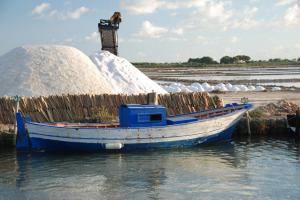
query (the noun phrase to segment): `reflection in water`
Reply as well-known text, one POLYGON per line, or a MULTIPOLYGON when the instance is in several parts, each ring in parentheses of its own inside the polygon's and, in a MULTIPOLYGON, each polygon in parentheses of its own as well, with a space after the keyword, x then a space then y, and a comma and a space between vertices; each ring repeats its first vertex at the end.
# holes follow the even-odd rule
POLYGON ((183 149, 106 154, 73 154, 63 155, 39 153, 17 153, 13 150, 0 152, 1 163, 0 168, 0 199, 27 199, 120 199, 185 199, 190 198, 197 199, 201 198, 206 199, 244 199, 263 198, 272 199, 276 198, 285 199, 294 199, 300 195, 300 182, 298 178, 300 174, 299 152, 300 146, 298 141, 289 141, 285 139, 261 139, 239 140, 229 143, 223 143, 188 149, 183 149))

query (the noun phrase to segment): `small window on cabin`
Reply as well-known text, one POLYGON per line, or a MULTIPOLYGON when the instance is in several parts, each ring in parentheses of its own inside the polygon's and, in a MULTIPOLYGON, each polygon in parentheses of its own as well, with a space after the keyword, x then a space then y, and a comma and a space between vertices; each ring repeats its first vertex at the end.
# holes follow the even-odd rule
POLYGON ((162 119, 162 115, 160 114, 151 114, 150 117, 150 121, 161 121, 162 119))

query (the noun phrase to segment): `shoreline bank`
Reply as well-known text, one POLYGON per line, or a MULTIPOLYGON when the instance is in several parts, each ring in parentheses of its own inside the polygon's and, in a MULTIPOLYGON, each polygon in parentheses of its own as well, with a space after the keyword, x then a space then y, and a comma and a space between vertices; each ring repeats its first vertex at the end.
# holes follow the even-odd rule
MULTIPOLYGON (((211 96, 217 95, 223 100, 225 104, 233 102, 240 102, 241 97, 245 97, 249 99, 249 101, 255 105, 255 109, 268 105, 275 105, 283 99, 285 99, 285 102, 292 102, 300 106, 300 94, 292 91, 276 91, 274 92, 247 92, 249 93, 241 92, 210 93, 211 96)), ((258 116, 252 117, 250 121, 251 133, 252 136, 273 136, 271 135, 280 136, 292 136, 287 126, 286 115, 287 113, 283 113, 279 114, 275 112, 268 115, 262 116, 264 117, 258 116)), ((14 124, 0 124, 1 129, 0 132, 0 144, 2 147, 13 146, 16 135, 14 133, 14 124)), ((246 118, 242 118, 238 125, 233 137, 248 137, 246 118)))

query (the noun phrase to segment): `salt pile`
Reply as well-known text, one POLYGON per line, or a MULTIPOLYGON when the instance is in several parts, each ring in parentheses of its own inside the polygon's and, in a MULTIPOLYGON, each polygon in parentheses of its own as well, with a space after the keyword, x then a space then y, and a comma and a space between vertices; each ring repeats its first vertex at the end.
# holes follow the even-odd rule
POLYGON ((0 57, 0 82, 1 86, 0 91, 0 96, 8 95, 9 96, 17 95, 26 96, 42 96, 69 93, 71 94, 86 93, 112 93, 109 89, 109 85, 102 81, 103 77, 91 60, 84 54, 80 51, 72 47, 60 46, 24 46, 16 48, 4 55, 0 57))
POLYGON ((12 96, 16 95, 25 96, 42 96, 66 94, 115 94, 120 93, 133 94, 150 92, 153 90, 158 93, 166 93, 166 91, 159 86, 153 81, 147 77, 124 59, 114 56, 108 52, 103 52, 93 57, 93 61, 97 62, 97 67, 90 58, 76 48, 65 46, 47 45, 41 46, 25 46, 16 48, 0 57, 0 96, 12 96))
MULTIPOLYGON (((241 85, 233 85, 229 83, 223 84, 225 83, 220 83, 216 85, 211 85, 205 82, 206 83, 199 84, 201 83, 193 83, 190 85, 186 85, 179 83, 172 83, 168 85, 163 86, 165 90, 171 93, 184 92, 210 92, 214 91, 233 92, 239 92, 258 91, 263 91, 267 90, 264 87, 260 86, 255 86, 249 85, 251 86, 241 85)), ((271 91, 277 91, 281 88, 277 88, 271 91)))
POLYGON ((149 93, 153 91, 162 94, 168 93, 163 88, 149 78, 125 59, 114 55, 107 51, 102 51, 89 57, 95 64, 98 68, 100 72, 104 77, 103 81, 109 84, 112 91, 117 93, 130 94, 149 93))

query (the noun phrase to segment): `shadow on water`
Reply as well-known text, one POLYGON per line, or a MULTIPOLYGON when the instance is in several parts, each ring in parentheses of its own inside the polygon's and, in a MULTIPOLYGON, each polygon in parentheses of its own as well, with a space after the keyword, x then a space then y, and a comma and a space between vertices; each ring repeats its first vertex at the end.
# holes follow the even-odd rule
MULTIPOLYGON (((222 197, 209 194, 210 189, 218 190, 228 187, 225 183, 230 182, 235 187, 227 189, 235 190, 239 184, 252 184, 254 174, 248 172, 253 166, 253 162, 263 162, 265 154, 272 155, 271 150, 288 157, 292 154, 299 165, 300 146, 299 141, 285 138, 273 138, 250 138, 248 139, 235 139, 231 142, 220 143, 193 148, 181 149, 158 150, 138 152, 116 153, 70 154, 28 153, 18 153, 14 150, 0 151, 1 163, 0 169, 1 177, 0 186, 6 190, 13 198, 15 194, 32 199, 54 199, 58 198, 69 199, 73 197, 79 199, 86 198, 93 199, 124 198, 155 199, 168 198, 183 199, 187 196, 194 198, 201 192, 210 195, 206 197, 222 197)), ((4 196, 1 188, 0 198, 4 196)))

